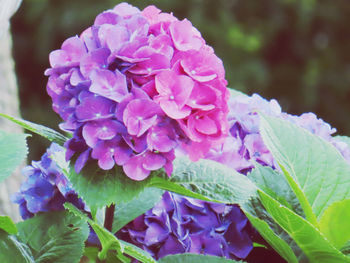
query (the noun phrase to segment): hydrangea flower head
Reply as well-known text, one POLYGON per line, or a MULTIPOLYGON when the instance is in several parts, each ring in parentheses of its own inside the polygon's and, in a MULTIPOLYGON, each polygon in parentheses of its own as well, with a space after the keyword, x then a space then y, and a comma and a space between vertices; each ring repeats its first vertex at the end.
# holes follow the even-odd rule
POLYGON ((120 237, 139 246, 149 252, 154 258, 158 259, 170 254, 188 253, 203 254, 207 254, 234 259, 245 258, 253 248, 252 241, 249 235, 251 230, 247 219, 242 212, 237 206, 227 205, 207 202, 184 197, 167 192, 163 196, 162 200, 150 210, 130 223, 118 233, 120 237))
POLYGON ((75 155, 77 159, 75 168, 79 172, 89 160, 96 159, 100 168, 108 171, 115 165, 122 165, 127 176, 135 180, 143 180, 155 169, 164 168, 170 176, 175 148, 180 147, 185 149, 193 161, 203 157, 212 145, 222 142, 228 133, 227 117, 228 111, 227 103, 229 96, 222 61, 215 55, 213 49, 207 45, 198 30, 186 19, 180 21, 171 14, 163 13, 154 6, 149 6, 142 11, 126 3, 122 3, 100 14, 96 18, 93 25, 87 29, 79 36, 72 37, 63 42, 61 49, 53 51, 50 55, 51 67, 45 72, 49 77, 47 90, 53 101, 53 109, 64 119, 61 128, 73 134, 73 138, 66 144, 68 159, 75 155))
POLYGON ((59 210, 64 210, 63 204, 66 202, 70 202, 82 210, 86 207, 73 189, 71 184, 64 175, 59 167, 51 160, 50 155, 58 151, 63 151, 63 148, 56 144, 52 144, 45 154, 42 157, 40 161, 33 161, 31 165, 24 168, 22 172, 26 179, 21 185, 20 190, 12 197, 13 201, 19 205, 20 213, 22 218, 25 219, 29 218, 40 212, 43 212, 59 210))
POLYGON ((230 110, 228 115, 229 131, 229 135, 226 139, 223 144, 212 147, 205 157, 222 163, 240 172, 245 174, 253 168, 255 162, 274 168, 278 167, 274 160, 272 155, 265 145, 260 134, 259 127, 259 117, 256 110, 267 115, 285 119, 290 121, 316 135, 332 143, 342 154, 346 160, 350 162, 350 149, 342 142, 331 136, 336 132, 336 129, 331 127, 329 124, 320 119, 313 113, 305 113, 299 116, 288 114, 282 111, 280 106, 277 101, 273 99, 269 101, 254 93, 252 96, 238 96, 229 99, 229 107, 230 110))
MULTIPOLYGON (((167 192, 156 206, 123 228, 119 234, 124 239, 148 251, 157 259, 170 254, 185 253, 209 254, 233 259, 246 258, 252 248, 252 239, 256 233, 252 232, 245 216, 237 206, 210 203, 189 198, 167 192)), ((253 169, 256 162, 277 170, 277 165, 263 141, 259 131, 259 118, 258 111, 268 115, 289 120, 332 143, 350 164, 350 149, 346 144, 331 136, 336 130, 312 113, 305 113, 300 116, 295 116, 282 112, 281 108, 276 100, 268 101, 255 94, 251 96, 239 96, 230 98, 228 120, 230 133, 223 143, 215 147, 211 147, 205 158, 214 160, 230 167, 241 173, 246 174, 253 169)))

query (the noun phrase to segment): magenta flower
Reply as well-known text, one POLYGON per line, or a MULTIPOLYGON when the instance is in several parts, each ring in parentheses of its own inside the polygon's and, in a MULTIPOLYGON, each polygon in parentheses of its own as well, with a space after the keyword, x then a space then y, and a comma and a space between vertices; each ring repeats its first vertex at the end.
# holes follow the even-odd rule
POLYGON ((163 72, 156 76, 155 81, 155 85, 157 92, 158 90, 159 95, 155 96, 155 100, 157 101, 164 112, 170 117, 174 119, 182 119, 189 116, 191 112, 191 108, 185 104, 190 97, 194 84, 194 82, 188 76, 176 74, 174 71, 168 70, 163 72))
POLYGON ((157 153, 149 151, 136 155, 131 158, 127 161, 123 167, 125 173, 128 174, 131 179, 139 181, 144 180, 150 173, 150 171, 157 170, 161 168, 165 165, 167 161, 165 157, 158 153, 157 153))
POLYGON ((120 165, 124 165, 130 158, 132 151, 122 139, 122 138, 118 136, 113 139, 114 140, 99 141, 93 149, 91 155, 93 159, 98 159, 98 164, 102 169, 107 170, 111 169, 116 164, 120 165))
POLYGON ((79 65, 79 63, 82 57, 87 53, 85 49, 84 42, 78 37, 72 37, 64 41, 60 50, 57 50, 50 53, 50 61, 52 68, 69 67, 79 65))
POLYGON ((198 30, 186 19, 180 21, 171 14, 163 13, 154 6, 147 7, 142 11, 126 3, 122 3, 100 14, 96 18, 93 25, 85 30, 81 35, 67 39, 59 50, 53 51, 50 55, 51 68, 44 73, 49 76, 47 90, 52 99, 54 109, 64 121, 59 127, 73 134, 73 138, 66 144, 68 160, 75 155, 76 161, 75 168, 79 172, 89 160, 96 160, 100 168, 107 170, 117 165, 123 166, 126 175, 135 180, 142 180, 148 176, 151 171, 163 168, 171 175, 175 149, 180 147, 187 152, 192 160, 196 160, 204 156, 213 145, 220 144, 228 133, 227 115, 228 111, 227 103, 229 95, 222 62, 214 53, 213 49, 207 45, 198 30))
POLYGON ((130 135, 135 135, 139 137, 145 133, 148 129, 156 124, 158 115, 162 115, 162 112, 158 104, 151 100, 143 99, 135 99, 128 103, 123 113, 123 120, 125 124, 130 135))
POLYGON ((117 133, 126 132, 124 125, 117 121, 109 119, 105 119, 107 120, 93 121, 89 122, 84 126, 83 127, 82 134, 88 146, 93 148, 97 143, 100 140, 109 140, 114 138, 117 134, 117 133))
POLYGON ((128 90, 125 75, 120 72, 116 70, 112 72, 108 70, 95 70, 90 74, 91 84, 89 90, 94 93, 112 100, 117 102, 121 102, 124 97, 128 94, 128 90))
POLYGON ((174 45, 178 50, 182 51, 195 50, 199 50, 203 45, 205 43, 200 34, 192 25, 191 22, 186 19, 182 20, 184 21, 174 21, 174 22, 170 24, 169 29, 174 45))

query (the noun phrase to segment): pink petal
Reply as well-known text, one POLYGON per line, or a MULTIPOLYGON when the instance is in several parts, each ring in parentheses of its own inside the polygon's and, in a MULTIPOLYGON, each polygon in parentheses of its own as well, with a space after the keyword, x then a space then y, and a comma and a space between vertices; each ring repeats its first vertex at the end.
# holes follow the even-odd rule
POLYGON ((165 70, 156 76, 155 81, 156 90, 157 90, 159 94, 162 99, 168 99, 175 100, 179 108, 185 105, 191 93, 194 86, 193 80, 187 76, 183 75, 179 75, 175 72, 170 70, 165 70))
POLYGON ((211 134, 216 134, 218 130, 218 128, 214 120, 213 120, 207 116, 205 116, 196 120, 195 126, 198 131, 202 133, 210 135, 211 134))
POLYGON ((126 175, 130 178, 137 181, 141 181, 148 177, 148 176, 150 173, 150 171, 143 168, 142 164, 140 163, 139 156, 133 156, 133 157, 129 159, 123 167, 123 169, 126 175))
POLYGON ((153 153, 148 153, 146 157, 144 157, 143 168, 147 169, 148 170, 157 170, 161 168, 166 164, 166 160, 162 155, 153 153))
POLYGON ((160 106, 165 113, 166 114, 170 117, 174 119, 181 119, 185 118, 190 115, 191 111, 191 108, 187 106, 185 106, 181 108, 180 109, 178 105, 175 101, 167 100, 161 100, 160 102, 160 106))
POLYGON ((176 48, 181 51, 185 51, 193 49, 195 50, 199 50, 204 43, 204 40, 199 36, 198 35, 198 31, 194 30, 192 26, 191 22, 186 19, 182 20, 184 21, 176 21, 172 22, 169 28, 172 39, 176 48))
POLYGON ((123 17, 127 17, 132 15, 140 13, 140 10, 137 8, 127 3, 123 2, 117 5, 113 8, 113 12, 123 17))

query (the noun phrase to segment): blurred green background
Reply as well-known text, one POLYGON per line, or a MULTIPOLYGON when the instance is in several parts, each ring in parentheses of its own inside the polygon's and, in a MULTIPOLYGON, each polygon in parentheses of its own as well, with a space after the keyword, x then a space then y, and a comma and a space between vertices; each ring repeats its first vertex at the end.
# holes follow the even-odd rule
MULTIPOLYGON (((249 94, 257 93, 267 98, 276 98, 282 106, 284 111, 295 114, 311 111, 336 127, 341 134, 350 134, 350 102, 350 48, 350 4, 348 0, 258 0, 254 1, 244 0, 183 0, 133 1, 128 2, 140 8, 153 4, 166 12, 172 12, 179 18, 188 18, 200 31, 208 43, 213 46, 218 56, 223 60, 230 87, 243 91, 249 94)), ((78 34, 93 23, 95 17, 98 13, 119 3, 119 1, 110 0, 23 0, 22 6, 12 20, 12 29, 14 45, 14 54, 20 91, 22 117, 57 128, 60 119, 51 109, 50 100, 46 92, 46 77, 42 74, 48 66, 48 56, 50 51, 57 49, 66 38, 78 34)), ((36 137, 32 141, 31 158, 38 158, 48 144, 36 137)))

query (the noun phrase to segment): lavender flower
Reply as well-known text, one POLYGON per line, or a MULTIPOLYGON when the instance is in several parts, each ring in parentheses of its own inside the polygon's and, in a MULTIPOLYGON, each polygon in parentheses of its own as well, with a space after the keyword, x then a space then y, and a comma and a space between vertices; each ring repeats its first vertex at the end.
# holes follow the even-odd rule
POLYGON ((13 202, 19 204, 20 213, 22 218, 25 219, 29 218, 40 212, 43 212, 59 210, 64 210, 63 204, 66 202, 72 203, 79 208, 83 210, 85 206, 73 189, 69 181, 55 163, 51 160, 50 156, 53 152, 62 151, 64 149, 56 144, 52 144, 45 154, 42 157, 40 161, 33 161, 31 166, 24 167, 22 174, 27 178, 22 184, 19 192, 13 196, 13 202))
POLYGON ((214 160, 224 164, 240 172, 245 174, 253 168, 255 162, 274 168, 278 165, 275 163, 271 154, 265 145, 259 132, 259 118, 257 110, 268 115, 285 119, 290 121, 318 136, 330 142, 341 152, 345 159, 350 162, 350 149, 343 143, 331 136, 337 131, 313 113, 305 113, 299 116, 292 115, 282 112, 280 107, 276 100, 267 101, 255 93, 253 96, 240 96, 229 99, 229 106, 230 110, 228 118, 230 133, 223 144, 216 147, 211 148, 206 158, 214 160))
MULTIPOLYGON (((151 253, 157 259, 172 254, 189 252, 193 253, 214 255, 234 259, 247 257, 252 249, 252 244, 250 226, 245 216, 237 206, 217 204, 196 200, 169 193, 165 193, 163 198, 155 207, 136 219, 121 230, 118 235, 151 253)), ((246 174, 253 169, 255 162, 276 169, 277 166, 271 154, 265 145, 259 132, 259 118, 257 111, 273 116, 289 120, 317 135, 329 141, 338 148, 344 157, 350 162, 350 148, 331 136, 336 130, 312 113, 306 113, 299 116, 294 116, 282 112, 280 107, 276 100, 268 101, 255 94, 251 96, 239 96, 230 99, 228 120, 230 133, 223 144, 211 148, 205 158, 217 161, 230 167, 241 173, 246 174)))
POLYGON ((203 157, 212 145, 219 144, 228 133, 226 116, 228 112, 227 101, 229 96, 223 64, 188 20, 180 21, 171 14, 163 13, 154 6, 149 6, 142 11, 125 3, 121 3, 114 8, 97 15, 94 25, 87 29, 79 36, 69 38, 62 44, 61 49, 53 51, 50 55, 51 68, 45 72, 49 77, 47 90, 53 101, 53 108, 65 121, 59 126, 66 131, 73 133, 73 138, 66 143, 68 160, 74 155, 76 159, 75 169, 78 173, 84 166, 86 162, 92 159, 97 160, 100 169, 109 170, 115 165, 122 166, 127 176, 135 180, 143 180, 154 170, 162 168, 171 176, 174 150, 180 146, 186 150, 193 161, 203 157))
POLYGON ((187 253, 206 254, 235 259, 240 258, 244 258, 248 255, 252 248, 252 242, 248 234, 250 227, 247 219, 237 206, 231 206, 206 202, 189 198, 182 197, 178 195, 166 192, 163 196, 162 200, 152 209, 147 212, 122 229, 118 234, 120 237, 138 245, 142 248, 151 253, 154 258, 158 259, 170 254, 187 253))

